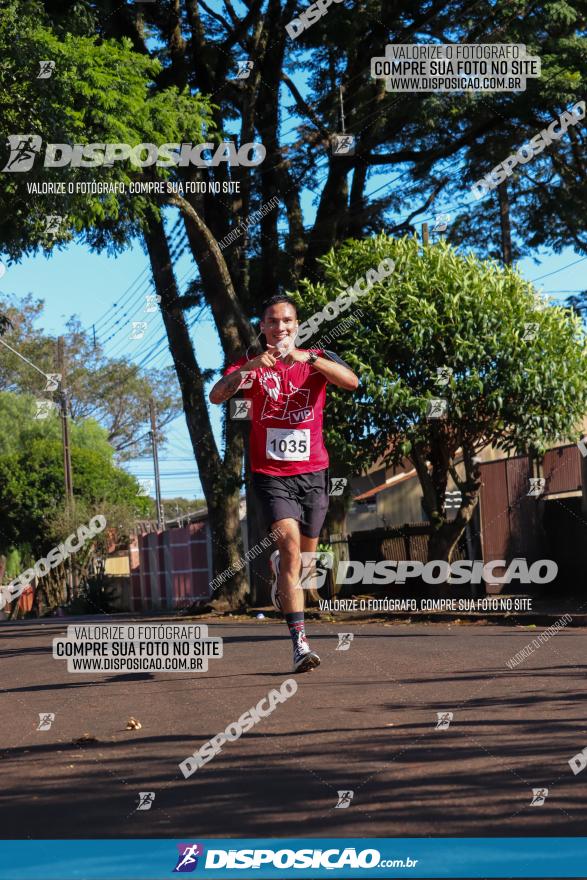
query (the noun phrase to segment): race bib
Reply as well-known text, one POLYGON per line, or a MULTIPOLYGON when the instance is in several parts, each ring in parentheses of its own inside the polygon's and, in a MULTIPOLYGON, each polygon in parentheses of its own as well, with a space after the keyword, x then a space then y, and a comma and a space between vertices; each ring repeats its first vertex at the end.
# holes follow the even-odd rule
POLYGON ((268 428, 266 436, 266 457, 270 459, 296 461, 307 461, 310 457, 310 429, 294 430, 286 429, 268 428))

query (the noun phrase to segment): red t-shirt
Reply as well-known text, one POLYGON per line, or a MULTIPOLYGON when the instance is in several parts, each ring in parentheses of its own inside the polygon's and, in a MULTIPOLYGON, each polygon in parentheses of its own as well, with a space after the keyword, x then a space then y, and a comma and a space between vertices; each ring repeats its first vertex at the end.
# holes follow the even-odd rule
MULTIPOLYGON (((288 476, 319 471, 329 467, 329 457, 323 441, 323 408, 325 403, 327 378, 309 364, 297 362, 288 367, 279 358, 273 367, 264 367, 250 373, 241 387, 241 396, 252 401, 251 407, 250 462, 252 471, 278 476, 288 476)), ((244 366, 247 360, 244 356, 226 369, 223 375, 227 375, 244 366)), ((318 354, 322 355, 322 350, 310 349, 318 354)))

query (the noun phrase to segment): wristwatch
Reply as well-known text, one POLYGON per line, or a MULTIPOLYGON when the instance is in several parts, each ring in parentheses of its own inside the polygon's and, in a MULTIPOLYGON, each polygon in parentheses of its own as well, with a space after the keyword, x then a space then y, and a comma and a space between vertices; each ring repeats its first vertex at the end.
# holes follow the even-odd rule
POLYGON ((308 364, 313 365, 316 361, 318 359, 319 355, 314 352, 310 352, 309 355, 307 362, 308 364))

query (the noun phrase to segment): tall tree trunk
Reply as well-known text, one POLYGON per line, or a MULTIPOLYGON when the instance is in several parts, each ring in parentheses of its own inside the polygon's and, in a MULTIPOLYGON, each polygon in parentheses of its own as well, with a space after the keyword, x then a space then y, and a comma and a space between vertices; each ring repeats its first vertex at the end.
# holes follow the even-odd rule
MULTIPOLYGON (((250 466, 247 454, 245 458, 247 518, 248 551, 256 548, 249 561, 250 600, 251 604, 256 606, 269 604, 271 600, 271 583, 269 559, 272 553, 277 549, 277 545, 273 543, 261 552, 261 543, 267 536, 267 528, 252 485, 250 466)), ((250 435, 250 423, 246 423, 247 429, 250 435)))
MULTIPOLYGON (((269 0, 266 16, 267 33, 274 35, 268 44, 264 56, 258 98, 257 114, 258 120, 257 125, 261 141, 266 147, 269 159, 261 178, 262 203, 266 204, 276 197, 281 196, 279 167, 282 163, 282 156, 279 144, 279 128, 280 120, 279 105, 273 96, 279 92, 286 40, 286 34, 281 17, 282 13, 280 0, 269 0)), ((266 298, 277 293, 280 277, 283 270, 278 230, 278 221, 279 211, 275 209, 261 218, 261 286, 266 298)))
POLYGON ((501 234, 502 258, 504 265, 511 265, 512 261, 512 252, 511 229, 509 203, 509 197, 507 187, 507 181, 504 181, 498 185, 499 210, 501 234))
POLYGON ((317 269, 316 260, 338 242, 340 231, 339 226, 345 222, 348 205, 348 184, 347 179, 350 168, 350 161, 347 157, 339 156, 331 156, 328 174, 321 196, 306 255, 305 270, 308 275, 313 276, 317 269), (333 205, 337 205, 338 211, 333 211, 333 205))
MULTIPOLYGON (((191 251, 199 270, 207 302, 210 306, 224 352, 227 357, 234 357, 253 342, 253 335, 251 327, 237 298, 229 271, 215 237, 189 200, 177 195, 172 195, 165 200, 181 210, 191 251)), ((169 268, 172 274, 170 262, 169 268)), ((175 288, 175 278, 173 282, 175 288)))
POLYGON ((459 540, 466 526, 456 520, 446 520, 439 528, 433 530, 429 540, 427 557, 428 561, 443 561, 450 562, 459 540))
POLYGON ((239 501, 243 447, 242 436, 231 419, 226 422, 226 450, 224 461, 218 452, 211 425, 202 374, 196 358, 181 304, 162 219, 152 221, 144 234, 157 293, 161 296, 161 310, 169 344, 180 386, 187 425, 208 507, 208 517, 211 533, 214 577, 234 566, 235 573, 220 590, 234 608, 243 604, 248 585, 244 568, 237 570, 239 561, 243 554, 239 515, 239 501))

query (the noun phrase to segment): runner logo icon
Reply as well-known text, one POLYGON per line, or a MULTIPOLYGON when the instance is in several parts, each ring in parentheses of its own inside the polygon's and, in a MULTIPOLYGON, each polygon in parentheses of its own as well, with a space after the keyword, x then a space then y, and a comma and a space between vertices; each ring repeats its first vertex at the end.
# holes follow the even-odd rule
POLYGON ((24 135, 9 135, 7 140, 10 150, 10 154, 6 163, 2 171, 19 172, 29 171, 33 166, 36 156, 40 149, 42 144, 41 136, 26 134, 24 135))
POLYGON ((179 853, 177 863, 173 870, 174 873, 183 873, 192 872, 196 869, 198 862, 198 858, 203 855, 204 851, 203 845, 196 843, 181 843, 177 845, 179 853))

